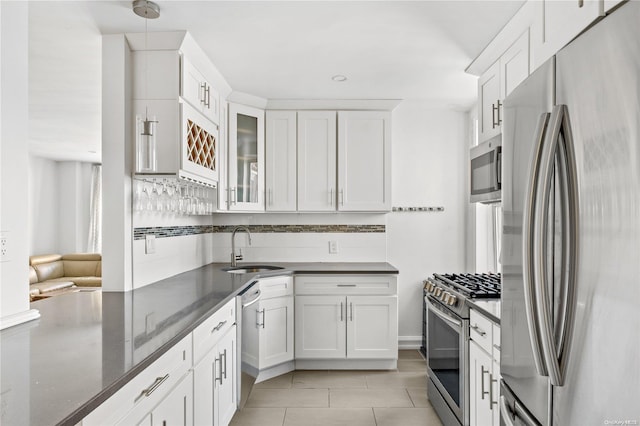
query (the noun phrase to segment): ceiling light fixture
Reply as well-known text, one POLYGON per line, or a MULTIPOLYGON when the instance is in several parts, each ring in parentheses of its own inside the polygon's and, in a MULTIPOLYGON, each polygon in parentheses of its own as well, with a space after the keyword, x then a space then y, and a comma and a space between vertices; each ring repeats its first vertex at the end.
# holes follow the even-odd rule
POLYGON ((331 77, 331 79, 335 82, 343 82, 347 80, 347 77, 343 75, 339 74, 331 77))
MULTIPOLYGON (((155 138, 157 120, 153 116, 149 120, 148 113, 148 107, 145 107, 145 117, 136 116, 136 172, 155 172, 157 167, 156 154, 156 136, 155 138)), ((148 76, 148 48, 147 44, 148 32, 147 24, 149 19, 157 19, 160 15, 160 9, 158 5, 148 0, 135 0, 132 4, 134 13, 139 16, 145 18, 145 76, 148 76)), ((145 99, 148 99, 148 82, 145 77, 145 99)))

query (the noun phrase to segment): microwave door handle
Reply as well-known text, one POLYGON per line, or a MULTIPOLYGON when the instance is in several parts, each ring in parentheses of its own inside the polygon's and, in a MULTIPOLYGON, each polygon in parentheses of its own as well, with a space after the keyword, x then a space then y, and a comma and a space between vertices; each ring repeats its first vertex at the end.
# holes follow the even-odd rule
POLYGON ((523 219, 523 257, 522 261, 523 269, 524 296, 528 329, 533 355, 534 364, 539 375, 544 376, 548 375, 541 342, 539 326, 537 318, 536 293, 533 252, 535 209, 538 196, 538 178, 541 153, 550 114, 545 112, 540 117, 536 128, 534 154, 533 162, 528 180, 523 219))
POLYGON ((495 169, 496 177, 496 181, 495 190, 499 190, 502 182, 501 177, 501 169, 502 165, 501 156, 502 156, 501 147, 497 147, 495 151, 496 155, 496 163, 495 161, 496 167, 495 165, 496 171, 495 169))

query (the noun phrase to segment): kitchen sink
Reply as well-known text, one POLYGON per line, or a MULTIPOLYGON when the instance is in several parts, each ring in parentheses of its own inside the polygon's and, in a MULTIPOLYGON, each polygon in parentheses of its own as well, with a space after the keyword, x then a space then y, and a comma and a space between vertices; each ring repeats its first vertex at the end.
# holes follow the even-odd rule
POLYGON ((243 266, 223 268, 222 270, 229 273, 238 274, 254 273, 268 271, 279 270, 284 269, 283 267, 271 265, 241 265, 243 266))

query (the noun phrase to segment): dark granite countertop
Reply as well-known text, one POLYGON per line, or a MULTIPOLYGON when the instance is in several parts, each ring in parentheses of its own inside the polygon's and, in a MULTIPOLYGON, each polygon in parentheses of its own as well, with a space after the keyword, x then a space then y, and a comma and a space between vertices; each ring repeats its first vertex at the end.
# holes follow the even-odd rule
POLYGON ((286 269, 257 274, 230 274, 220 270, 228 264, 210 264, 163 280, 130 292, 107 293, 82 291, 33 302, 32 307, 39 310, 41 315, 40 319, 3 330, 0 334, 1 365, 0 386, 0 422, 4 425, 74 425, 108 398, 257 278, 286 274, 343 274, 362 273, 397 274, 398 270, 388 263, 295 263, 272 262, 286 269))

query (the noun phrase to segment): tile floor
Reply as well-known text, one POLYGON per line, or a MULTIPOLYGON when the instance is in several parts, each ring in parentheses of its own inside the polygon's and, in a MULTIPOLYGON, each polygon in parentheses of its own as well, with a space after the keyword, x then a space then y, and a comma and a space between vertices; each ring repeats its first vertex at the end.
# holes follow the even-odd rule
POLYGON ((297 371, 254 385, 244 409, 236 413, 231 423, 232 426, 435 426, 442 425, 426 395, 426 364, 419 351, 399 351, 398 369, 390 371, 359 371, 355 370, 343 371, 297 371))

